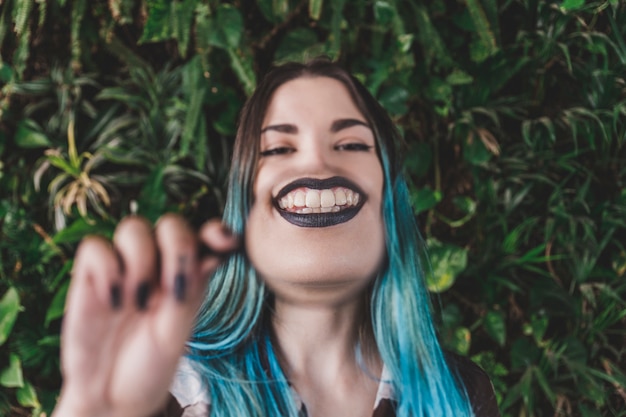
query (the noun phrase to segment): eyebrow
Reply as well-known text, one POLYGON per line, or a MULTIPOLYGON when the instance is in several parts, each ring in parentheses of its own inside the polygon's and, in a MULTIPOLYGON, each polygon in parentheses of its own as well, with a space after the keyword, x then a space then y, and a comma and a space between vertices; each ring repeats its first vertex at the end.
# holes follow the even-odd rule
POLYGON ((355 126, 363 126, 371 129, 367 123, 357 119, 352 119, 339 119, 334 121, 331 126, 331 132, 335 133, 348 128, 355 126))
MULTIPOLYGON (((345 119, 339 119, 332 122, 330 130, 332 133, 336 133, 342 130, 355 126, 363 126, 371 130, 371 127, 365 122, 357 119, 347 118, 345 119)), ((271 125, 267 126, 261 130, 261 133, 264 133, 268 131, 275 131, 280 133, 293 134, 298 133, 298 129, 296 125, 290 124, 279 124, 275 125, 271 125)))
POLYGON ((275 131, 280 133, 295 134, 299 131, 298 130, 296 126, 291 124, 279 124, 277 125, 273 125, 265 126, 267 127, 261 129, 261 133, 264 133, 268 131, 275 131))

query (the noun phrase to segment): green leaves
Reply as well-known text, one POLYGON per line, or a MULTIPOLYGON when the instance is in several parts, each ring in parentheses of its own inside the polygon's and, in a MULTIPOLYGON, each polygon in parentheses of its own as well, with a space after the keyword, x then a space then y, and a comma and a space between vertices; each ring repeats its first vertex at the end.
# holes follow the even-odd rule
POLYGON ((15 354, 10 354, 9 359, 9 365, 4 369, 0 371, 0 386, 11 388, 19 388, 24 386, 24 382, 20 358, 15 354))
POLYGON ((36 410, 40 410, 41 406, 35 389, 29 382, 25 382, 23 386, 16 391, 16 397, 20 405, 29 408, 33 408, 36 410))
MULTIPOLYGON (((496 37, 492 28, 486 12, 482 5, 480 0, 467 0, 468 10, 475 28, 476 39, 471 45, 470 53, 473 61, 478 62, 482 62, 498 51, 496 37)), ((496 6, 495 1, 490 1, 486 0, 485 2, 491 9, 490 15, 495 17, 496 11, 496 6)), ((495 18, 493 21, 498 22, 495 18)))
POLYGON ((374 15, 376 22, 382 26, 385 26, 390 24, 396 16, 396 10, 394 6, 390 2, 384 1, 375 1, 374 4, 374 15))
POLYGON ((416 215, 429 210, 436 206, 440 202, 442 198, 442 194, 438 191, 434 191, 429 188, 421 188, 423 189, 412 190, 410 195, 411 201, 414 211, 416 215))
POLYGON ((201 57, 209 53, 213 47, 225 50, 228 56, 231 68, 243 86, 246 95, 250 95, 256 85, 256 77, 253 70, 251 61, 252 53, 248 46, 241 46, 244 31, 242 14, 238 9, 228 4, 220 4, 213 12, 207 5, 198 6, 196 37, 197 44, 201 57))
POLYGON ((448 290, 454 283, 460 273, 464 271, 467 265, 467 250, 451 244, 440 242, 432 237, 427 240, 428 253, 432 269, 426 275, 427 289, 432 292, 439 293, 448 290))
POLYGON ((157 166, 155 170, 150 174, 142 190, 137 202, 139 214, 147 218, 150 222, 155 223, 162 214, 164 214, 167 202, 167 196, 164 192, 164 180, 165 168, 161 166, 157 166))
POLYGON ((208 25, 209 30, 207 34, 202 37, 211 45, 225 49, 230 49, 238 47, 243 33, 243 19, 239 10, 232 6, 227 4, 221 4, 215 11, 208 25))
POLYGON ((19 147, 30 149, 51 146, 51 142, 41 130, 39 126, 31 119, 24 119, 18 124, 17 131, 15 135, 15 142, 19 147))
POLYGON ((624 404, 615 390, 626 383, 622 365, 626 303, 625 190, 626 106, 624 84, 626 10, 621 2, 470 0, 466 1, 262 0, 247 2, 192 0, 162 1, 4 1, 0 11, 0 42, 3 52, 14 51, 0 61, 1 98, 0 162, 0 280, 8 290, 0 306, 3 372, 15 386, 20 372, 38 376, 11 390, 9 405, 0 394, 0 409, 28 407, 38 411, 38 393, 45 404, 49 371, 56 366, 56 348, 74 247, 87 232, 110 237, 117 221, 134 210, 154 220, 166 210, 180 211, 197 223, 220 212, 238 113, 262 74, 274 63, 330 55, 359 77, 391 115, 404 137, 399 145, 415 214, 431 251, 432 271, 426 279, 444 308, 440 336, 445 349, 474 357, 492 377, 504 416, 619 415, 624 404), (76 181, 84 173, 104 187, 110 207, 76 181), (24 304, 16 322, 45 333, 29 340, 11 323, 24 304), (37 361, 24 352, 38 351, 37 361))
POLYGON ((144 26, 143 33, 140 42, 151 42, 164 40, 169 38, 172 34, 171 22, 172 7, 174 7, 175 2, 164 0, 147 0, 146 2, 148 14, 148 18, 144 26))
POLYGON ((586 1, 584 0, 563 0, 561 7, 566 10, 575 10, 580 8, 585 5, 586 1))
POLYGON ((321 16, 323 3, 323 0, 309 0, 309 16, 314 20, 319 20, 321 16))
POLYGON ((407 103, 409 96, 409 92, 404 88, 395 84, 382 90, 379 96, 379 101, 388 112, 393 116, 399 116, 404 114, 408 111, 407 103))
POLYGON ((499 346, 504 346, 506 341, 506 325, 505 318, 503 313, 499 311, 489 311, 486 315, 483 320, 483 325, 486 331, 491 338, 498 343, 499 346))
POLYGON ((39 410, 41 406, 34 388, 30 383, 24 380, 21 361, 18 355, 12 353, 9 356, 9 365, 4 369, 0 371, 0 386, 7 388, 18 388, 16 392, 16 396, 19 404, 25 407, 35 408, 35 410, 39 410))
POLYGON ((324 46, 319 42, 317 34, 312 29, 306 28, 296 28, 285 36, 278 47, 275 54, 275 60, 279 62, 292 61, 303 62, 317 55, 323 54, 324 46))
POLYGON ((8 338, 19 313, 22 309, 18 293, 15 288, 11 287, 6 292, 0 301, 0 345, 4 344, 8 338))
POLYGON ((256 86, 256 77, 249 61, 242 51, 233 49, 228 49, 228 55, 230 59, 232 69, 235 73, 242 84, 246 95, 250 96, 256 86))

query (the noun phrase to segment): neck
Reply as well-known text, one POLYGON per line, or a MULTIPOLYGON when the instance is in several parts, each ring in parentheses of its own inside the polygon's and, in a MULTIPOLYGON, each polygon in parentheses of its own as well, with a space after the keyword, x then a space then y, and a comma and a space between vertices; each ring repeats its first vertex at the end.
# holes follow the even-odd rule
POLYGON ((308 304, 292 303, 276 298, 272 324, 277 343, 277 350, 287 377, 294 383, 301 378, 323 381, 336 380, 340 376, 370 374, 378 376, 382 368, 368 324, 365 298, 362 294, 347 302, 339 304, 308 304), (362 359, 357 357, 357 347, 361 349, 362 359))

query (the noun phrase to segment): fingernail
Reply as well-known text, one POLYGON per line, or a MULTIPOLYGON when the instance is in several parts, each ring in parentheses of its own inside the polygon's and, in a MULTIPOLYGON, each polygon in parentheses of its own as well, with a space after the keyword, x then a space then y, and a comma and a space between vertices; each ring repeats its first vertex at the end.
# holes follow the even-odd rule
POLYGON ((111 306, 114 310, 118 310, 121 306, 121 289, 120 285, 116 284, 111 287, 110 292, 110 298, 111 306))
POLYGON ((219 252, 214 250, 207 245, 201 244, 198 250, 198 258, 202 258, 208 256, 217 257, 225 261, 228 257, 238 253, 244 253, 244 247, 238 247, 232 250, 224 252, 219 252))
POLYGON ((186 294, 186 277, 184 273, 180 272, 176 276, 174 282, 174 294, 176 299, 180 302, 184 301, 186 294))
POLYGON ((202 258, 206 256, 214 256, 217 254, 213 249, 203 243, 199 245, 198 252, 198 258, 202 258))
POLYGON ((147 306, 147 302, 149 297, 150 291, 150 286, 148 282, 144 280, 139 286, 136 293, 136 303, 139 310, 145 310, 147 306))

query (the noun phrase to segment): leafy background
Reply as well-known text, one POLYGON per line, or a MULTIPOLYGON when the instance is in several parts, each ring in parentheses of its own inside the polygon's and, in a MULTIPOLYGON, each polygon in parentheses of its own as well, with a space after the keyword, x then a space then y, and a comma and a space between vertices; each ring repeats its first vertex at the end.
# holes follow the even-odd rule
POLYGON ((300 60, 324 54, 337 59, 363 81, 394 118, 405 137, 400 144, 415 210, 430 250, 432 269, 428 281, 440 312, 440 337, 447 348, 473 358, 491 375, 503 416, 626 416, 626 91, 626 5, 623 1, 455 0, 412 1, 390 0, 177 0, 0 0, 0 416, 49 415, 59 388, 59 328, 76 242, 89 232, 110 235, 120 217, 135 212, 154 220, 165 211, 182 212, 195 225, 220 213, 238 111, 260 77, 275 61, 300 60))

